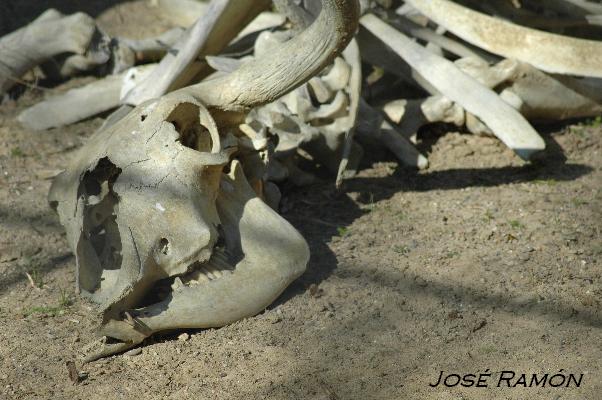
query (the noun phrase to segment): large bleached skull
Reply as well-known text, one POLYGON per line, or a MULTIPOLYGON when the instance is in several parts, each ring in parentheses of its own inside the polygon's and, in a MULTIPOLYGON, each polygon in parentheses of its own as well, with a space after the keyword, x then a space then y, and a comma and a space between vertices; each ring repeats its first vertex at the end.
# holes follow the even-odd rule
POLYGON ((215 124, 208 111, 194 99, 173 95, 144 105, 139 113, 131 113, 111 129, 101 131, 92 138, 69 169, 58 177, 53 185, 50 196, 51 203, 57 205, 78 261, 77 284, 82 293, 108 308, 118 301, 128 308, 140 300, 131 295, 161 279, 185 273, 194 261, 207 261, 216 242, 219 220, 215 204, 222 170, 229 161, 229 156, 233 149, 225 150, 215 124), (197 150, 186 145, 193 141, 197 150))
POLYGON ((49 198, 67 231, 67 238, 76 256, 78 288, 83 295, 100 304, 102 323, 99 331, 103 339, 100 349, 91 350, 88 361, 131 348, 155 332, 183 328, 219 327, 262 311, 295 279, 303 273, 309 258, 308 245, 296 230, 261 200, 261 190, 247 182, 245 158, 239 150, 242 134, 239 129, 249 108, 273 101, 305 82, 331 62, 350 40, 357 27, 359 6, 355 0, 324 0, 321 16, 305 31, 273 51, 271 57, 250 61, 230 75, 202 82, 140 105, 119 121, 97 132, 82 149, 66 170, 53 183, 49 198))

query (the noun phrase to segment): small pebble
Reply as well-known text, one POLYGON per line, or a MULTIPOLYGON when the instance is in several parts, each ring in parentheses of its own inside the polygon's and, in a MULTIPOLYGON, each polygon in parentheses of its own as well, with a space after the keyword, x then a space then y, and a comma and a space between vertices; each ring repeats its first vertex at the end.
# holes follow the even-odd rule
POLYGON ((180 341, 185 341, 189 340, 190 336, 188 333, 184 333, 180 335, 179 334, 178 339, 180 341))

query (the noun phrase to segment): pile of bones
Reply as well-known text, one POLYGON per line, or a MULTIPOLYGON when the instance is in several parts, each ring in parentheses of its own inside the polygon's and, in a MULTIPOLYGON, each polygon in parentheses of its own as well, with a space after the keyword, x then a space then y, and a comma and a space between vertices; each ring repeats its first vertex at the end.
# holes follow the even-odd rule
POLYGON ((304 272, 310 253, 304 238, 277 213, 281 196, 278 184, 310 185, 316 177, 298 167, 301 160, 318 163, 336 175, 336 185, 355 173, 362 155, 361 143, 379 141, 406 166, 427 169, 429 160, 414 147, 420 127, 437 122, 453 124, 474 134, 495 136, 526 161, 545 150, 545 143, 530 123, 596 116, 602 113, 602 42, 594 40, 602 34, 602 4, 586 0, 497 0, 485 2, 473 0, 254 0, 148 0, 178 26, 156 37, 137 40, 109 36, 86 14, 63 15, 51 8, 25 27, 0 38, 0 96, 15 96, 15 88, 37 73, 56 80, 92 73, 99 78, 88 85, 50 96, 18 115, 24 126, 39 130, 61 127, 103 113, 109 116, 54 181, 48 198, 59 215, 76 258, 77 292, 98 304, 101 320, 98 340, 85 350, 88 361, 131 349, 156 332, 187 328, 219 327, 261 312, 304 272))

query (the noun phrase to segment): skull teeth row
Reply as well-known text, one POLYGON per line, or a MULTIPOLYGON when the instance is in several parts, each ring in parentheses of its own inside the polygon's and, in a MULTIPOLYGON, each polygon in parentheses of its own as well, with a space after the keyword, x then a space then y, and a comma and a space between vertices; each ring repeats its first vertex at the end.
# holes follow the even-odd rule
POLYGON ((221 278, 234 272, 234 267, 229 262, 222 249, 215 249, 209 261, 201 263, 198 262, 192 265, 192 271, 181 277, 176 277, 173 284, 171 286, 172 290, 176 290, 182 287, 189 286, 195 286, 207 283, 214 280, 221 278))

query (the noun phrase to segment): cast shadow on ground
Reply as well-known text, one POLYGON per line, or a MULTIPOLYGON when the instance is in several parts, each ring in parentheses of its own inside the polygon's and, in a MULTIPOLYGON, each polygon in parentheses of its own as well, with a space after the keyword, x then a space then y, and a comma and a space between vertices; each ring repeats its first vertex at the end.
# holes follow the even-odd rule
POLYGON ((27 280, 25 273, 34 270, 41 274, 41 280, 43 281, 46 274, 55 269, 68 267, 74 259, 74 256, 69 252, 54 256, 40 263, 36 263, 34 266, 30 265, 29 267, 20 268, 18 266, 10 272, 3 275, 0 279, 0 296, 4 294, 16 285, 27 280))
MULTIPOLYGON (((452 170, 418 172, 412 169, 400 168, 390 176, 380 177, 358 177, 347 180, 342 191, 335 192, 331 178, 307 188, 294 188, 287 192, 283 214, 305 237, 311 249, 311 258, 307 272, 287 289, 274 306, 304 292, 312 284, 318 284, 330 276, 337 266, 336 257, 327 245, 333 237, 338 236, 357 219, 369 211, 358 206, 347 194, 353 192, 359 193, 358 202, 376 202, 390 198, 398 192, 418 192, 438 190, 449 190, 473 187, 486 187, 536 181, 572 181, 592 171, 590 166, 567 163, 562 151, 551 136, 547 135, 548 150, 545 157, 535 163, 519 167, 450 169, 452 170)), ((32 215, 16 215, 14 210, 0 209, 0 215, 6 227, 18 224, 31 227, 40 223, 59 229, 57 216, 49 209, 47 213, 32 215)), ((45 274, 55 268, 63 266, 69 259, 67 254, 56 254, 53 259, 40 262, 40 271, 45 274)), ((6 291, 9 287, 27 279, 22 271, 16 271, 0 278, 0 293, 6 291)), ((373 157, 366 160, 367 165, 382 160, 382 154, 370 153, 373 157)))
MULTIPOLYGON (((589 165, 569 163, 561 148, 551 135, 545 135, 548 151, 537 162, 520 167, 454 169, 421 173, 407 168, 399 168, 390 176, 378 178, 357 177, 347 181, 342 193, 335 193, 330 182, 304 190, 298 189, 290 195, 293 203, 285 216, 307 239, 312 255, 307 272, 287 289, 271 308, 276 307, 299 295, 309 299, 308 288, 314 284, 318 285, 332 274, 338 265, 338 259, 327 244, 354 220, 369 212, 346 196, 352 192, 359 193, 358 202, 365 204, 387 199, 400 192, 422 192, 484 187, 533 182, 565 182, 575 180, 594 171, 589 165)), ((388 291, 401 299, 427 297, 436 298, 449 312, 450 304, 460 303, 483 315, 489 315, 497 308, 517 317, 539 317, 556 323, 572 323, 595 329, 602 328, 602 315, 594 308, 576 309, 563 299, 552 297, 542 301, 526 300, 504 292, 480 288, 479 282, 451 283, 436 281, 425 282, 413 274, 402 271, 381 270, 367 273, 346 273, 339 278, 353 281, 348 287, 369 287, 388 291)), ((318 355, 309 361, 300 362, 292 375, 283 377, 277 386, 301 399, 308 393, 299 395, 299 391, 317 392, 328 398, 328 392, 349 392, 348 384, 355 380, 356 376, 337 376, 326 371, 343 371, 337 361, 348 358, 344 342, 354 343, 352 336, 361 334, 363 343, 375 343, 389 329, 386 320, 381 326, 374 322, 375 311, 370 308, 341 321, 329 319, 321 331, 319 343, 306 343, 307 348, 331 349, 330 354, 318 355), (329 389, 321 388, 326 381, 329 389)), ((406 363, 405 371, 397 371, 401 378, 400 382, 391 382, 392 371, 385 371, 387 384, 371 388, 370 396, 388 398, 392 383, 402 383, 404 376, 417 370, 428 371, 433 361, 425 358, 406 363), (382 397, 373 391, 383 390, 382 397)), ((416 348, 418 353, 429 354, 431 343, 424 342, 421 335, 413 336, 410 329, 394 333, 403 336, 403 345, 416 348)), ((363 378, 368 381, 382 380, 383 372, 365 368, 363 378)), ((450 338, 449 344, 442 349, 444 353, 454 354, 452 349, 464 343, 450 338)), ((287 337, 286 324, 271 325, 276 330, 275 337, 287 337)), ((254 394, 260 397, 267 394, 264 388, 258 388, 254 394)), ((407 357, 402 349, 395 349, 401 359, 407 357)), ((424 315, 425 320, 433 319, 433 315, 424 315)), ((368 161, 381 162, 382 158, 368 161)), ((357 392, 358 398, 366 396, 357 392)))
MULTIPOLYGON (((42 279, 48 273, 57 268, 67 267, 74 256, 70 252, 58 253, 48 258, 40 258, 41 249, 37 245, 29 243, 18 244, 19 248, 19 252, 15 255, 15 259, 7 259, 0 267, 3 267, 4 273, 0 275, 0 295, 2 295, 14 286, 27 280, 25 273, 34 271, 39 274, 42 279), (22 265, 23 261, 27 261, 28 265, 22 265)), ((59 223, 58 218, 49 208, 46 212, 27 212, 23 210, 16 210, 0 205, 0 229, 5 229, 9 232, 14 229, 24 229, 30 231, 32 235, 40 236, 44 236, 47 230, 58 231, 62 232, 62 228, 59 223), (44 231, 39 231, 39 227, 43 227, 44 231)), ((16 246, 17 242, 11 245, 16 246)))
MULTIPOLYGON (((400 167, 390 176, 374 178, 370 177, 357 177, 347 180, 342 191, 335 192, 331 181, 312 186, 308 189, 293 189, 287 199, 291 202, 287 207, 290 211, 282 213, 302 234, 308 242, 311 250, 311 258, 307 272, 280 297, 276 305, 304 292, 312 284, 318 284, 329 276, 337 267, 336 257, 327 245, 333 237, 337 236, 357 219, 370 211, 362 209, 346 195, 352 192, 359 193, 358 202, 366 204, 373 203, 390 198, 400 192, 423 192, 441 190, 454 190, 466 188, 487 187, 532 182, 559 182, 572 181, 588 174, 593 170, 590 166, 566 162, 567 158, 558 144, 550 135, 546 135, 547 151, 536 162, 522 166, 512 166, 496 168, 474 168, 419 172, 413 169, 400 167)), ((369 163, 383 160, 379 158, 365 160, 369 163)))
MULTIPOLYGON (((358 202, 366 204, 390 198, 398 192, 419 192, 493 186, 542 181, 572 181, 590 173, 593 169, 587 165, 568 163, 560 147, 551 136, 547 135, 548 152, 535 163, 519 167, 453 169, 420 173, 411 169, 399 168, 390 176, 379 178, 357 177, 346 181, 344 190, 337 194, 332 189, 332 183, 327 183, 304 190, 299 188, 290 197, 294 203, 288 207, 292 210, 284 214, 308 240, 312 256, 307 272, 287 289, 272 307, 277 307, 295 296, 307 296, 308 288, 313 284, 319 284, 333 273, 339 263, 327 244, 354 220, 371 211, 361 208, 346 195, 352 192, 360 193, 358 202)), ((402 271, 380 270, 376 272, 343 274, 342 279, 354 281, 348 286, 371 287, 397 294, 401 298, 418 298, 424 296, 436 298, 441 304, 463 304, 487 316, 497 308, 516 316, 538 316, 556 322, 572 322, 590 328, 602 328, 602 317, 594 309, 577 311, 571 305, 558 298, 551 298, 544 301, 526 301, 503 292, 491 292, 473 281, 463 284, 440 282, 423 282, 415 275, 402 271)), ((283 377, 278 386, 290 391, 309 389, 329 396, 320 386, 326 379, 324 371, 340 370, 337 360, 346 359, 344 342, 360 332, 370 331, 361 340, 371 344, 388 329, 386 323, 382 326, 374 326, 374 310, 369 310, 353 314, 353 318, 340 321, 330 319, 320 335, 320 343, 307 343, 308 348, 317 346, 341 353, 337 356, 328 354, 298 365, 293 375, 283 377), (324 334, 328 330, 338 333, 332 335, 324 334), (324 342, 325 338, 332 338, 333 343, 324 342)), ((404 343, 428 353, 430 345, 406 332, 404 343)), ((328 385, 333 393, 349 391, 347 387, 338 387, 335 382, 350 382, 354 377, 332 377, 328 385)), ((400 372, 402 376, 415 370, 429 370, 430 360, 416 360, 411 370, 400 372)), ((367 368, 364 379, 377 381, 381 377, 380 373, 367 368)), ((275 337, 286 337, 286 324, 272 325, 274 329, 283 331, 275 337)), ((450 353, 459 343, 453 340, 449 343, 450 353)), ((381 387, 385 398, 390 383, 381 387)), ((259 388, 255 394, 262 397, 264 389, 259 388)), ((398 357, 406 357, 400 348, 398 357)))
MULTIPOLYGON (((387 393, 394 384, 401 384, 396 390, 402 394, 404 378, 419 371, 423 373, 433 369, 434 356, 443 363, 449 357, 457 357, 457 348, 463 346, 472 351, 470 345, 473 338, 478 342, 483 338, 493 334, 487 323, 478 333, 465 326, 461 328, 462 335, 441 336, 430 334, 427 341, 421 333, 425 326, 433 328, 440 324, 439 320, 454 309, 454 304, 461 304, 474 313, 488 318, 496 310, 502 310, 517 318, 524 317, 528 319, 540 317, 551 322, 551 326, 558 326, 562 323, 583 325, 586 329, 602 327, 602 317, 594 311, 577 311, 561 300, 552 298, 542 302, 527 302, 502 292, 493 292, 472 282, 465 284, 438 282, 419 283, 415 275, 397 271, 370 272, 361 274, 353 274, 342 279, 354 281, 348 286, 374 288, 374 290, 387 291, 389 300, 395 302, 392 298, 435 298, 440 308, 440 314, 434 315, 430 313, 410 318, 423 318, 424 324, 419 327, 393 327, 391 318, 370 307, 339 318, 326 318, 315 341, 301 342, 296 350, 303 354, 314 354, 312 358, 301 358, 292 374, 283 376, 277 386, 279 390, 297 392, 296 398, 307 398, 307 393, 299 395, 299 391, 323 392, 319 385, 326 381, 330 390, 335 393, 349 393, 349 387, 358 377, 353 365, 341 367, 340 360, 348 359, 351 352, 362 362, 362 379, 369 382, 381 380, 384 384, 372 386, 370 394, 358 392, 354 398, 392 398, 387 393), (367 365, 373 360, 372 355, 379 352, 393 352, 400 362, 388 368, 386 363, 377 362, 378 368, 367 365), (399 343, 403 343, 403 347, 388 348, 378 339, 384 336, 400 337, 399 343), (350 352, 349 347, 357 346, 358 337, 366 345, 350 352), (315 348, 325 349, 324 354, 312 352, 315 348), (383 390, 382 396, 373 391, 383 390)), ((274 337, 286 338, 289 334, 286 323, 270 325, 274 337)), ((252 398, 263 398, 265 388, 257 388, 252 398)), ((512 346, 509 342, 496 348, 502 355, 505 350, 504 346, 512 346)), ((411 307, 399 312, 412 314, 411 307)), ((478 365, 480 357, 473 362, 478 365)), ((310 296, 306 296, 307 301, 312 301, 310 296)))

